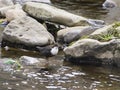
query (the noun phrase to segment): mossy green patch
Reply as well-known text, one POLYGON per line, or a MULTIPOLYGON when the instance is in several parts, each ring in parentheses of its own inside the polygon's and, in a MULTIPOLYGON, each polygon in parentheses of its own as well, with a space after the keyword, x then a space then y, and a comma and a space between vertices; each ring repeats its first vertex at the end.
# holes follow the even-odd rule
POLYGON ((120 27, 120 22, 116 22, 111 28, 107 29, 105 33, 102 33, 91 37, 89 38, 95 39, 99 41, 100 41, 104 42, 109 41, 115 38, 120 38, 120 32, 119 34, 120 30, 116 29, 119 27, 120 27))
POLYGON ((117 22, 111 27, 116 28, 120 26, 120 22, 117 22))
POLYGON ((76 41, 74 41, 70 43, 69 46, 73 45, 76 41))

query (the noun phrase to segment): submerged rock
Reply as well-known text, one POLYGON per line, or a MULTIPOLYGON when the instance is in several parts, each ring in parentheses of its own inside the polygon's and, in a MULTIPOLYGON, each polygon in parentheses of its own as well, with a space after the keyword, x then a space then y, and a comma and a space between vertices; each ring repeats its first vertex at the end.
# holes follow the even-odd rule
POLYGON ((1 58, 0 61, 0 70, 7 71, 9 72, 14 70, 18 70, 22 67, 21 66, 17 60, 14 60, 10 58, 1 58))
POLYGON ((44 66, 44 69, 47 63, 47 60, 42 58, 37 58, 26 56, 21 56, 20 59, 21 64, 25 66, 36 66, 38 68, 43 68, 44 66))
POLYGON ((7 41, 11 43, 20 44, 22 44, 28 47, 41 46, 52 44, 55 42, 54 39, 54 38, 46 29, 46 28, 34 19, 27 16, 25 17, 19 18, 14 20, 9 23, 3 32, 3 33, 2 37, 3 41, 7 41))
POLYGON ((88 20, 84 17, 73 14, 68 12, 64 10, 59 9, 53 6, 51 6, 47 4, 39 3, 31 2, 27 2, 23 7, 24 11, 26 12, 30 15, 38 19, 46 20, 49 21, 54 22, 65 25, 70 26, 85 25, 89 23, 85 20, 88 20))
POLYGON ((115 39, 108 42, 100 42, 96 40, 92 39, 81 39, 83 40, 79 40, 70 46, 69 46, 64 49, 65 55, 68 57, 65 59, 72 60, 74 62, 75 62, 74 59, 78 59, 76 60, 80 63, 89 64, 87 63, 92 64, 96 63, 101 64, 111 64, 109 65, 113 64, 111 65, 115 64, 120 63, 120 61, 116 60, 120 58, 120 39, 115 39), (84 59, 85 57, 86 59, 86 60, 84 59))
POLYGON ((16 4, 16 5, 7 6, 0 9, 0 15, 1 17, 5 17, 6 19, 6 20, 10 22, 12 20, 17 19, 15 18, 20 18, 26 16, 26 13, 22 10, 22 6, 20 4, 16 4))
POLYGON ((89 26, 76 26, 78 27, 73 27, 60 30, 57 32, 57 36, 58 40, 57 38, 58 42, 62 43, 60 42, 65 43, 70 43, 76 40, 80 39, 80 37, 86 36, 90 34, 96 30, 96 28, 89 26))

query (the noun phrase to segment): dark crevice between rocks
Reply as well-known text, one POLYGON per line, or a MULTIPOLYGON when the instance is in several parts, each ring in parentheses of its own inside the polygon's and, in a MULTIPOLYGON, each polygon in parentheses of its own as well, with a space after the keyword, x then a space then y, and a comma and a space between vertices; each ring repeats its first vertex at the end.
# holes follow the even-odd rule
POLYGON ((65 57, 65 61, 68 61, 76 65, 89 65, 102 66, 113 66, 118 67, 118 64, 114 61, 116 60, 110 59, 108 60, 107 58, 102 60, 100 59, 95 58, 94 56, 80 57, 74 57, 67 55, 65 57))
POLYGON ((16 43, 12 43, 8 41, 4 40, 2 40, 1 45, 1 47, 10 46, 8 47, 18 48, 30 50, 35 50, 35 46, 28 46, 18 43, 20 44, 16 43))
POLYGON ((5 47, 8 46, 13 48, 24 49, 34 51, 40 52, 38 48, 36 47, 40 47, 45 49, 50 46, 54 46, 54 44, 48 45, 47 44, 42 46, 36 45, 32 45, 34 46, 30 45, 32 46, 28 45, 30 46, 19 43, 12 43, 8 41, 4 40, 2 40, 1 43, 1 47, 5 47))
MULTIPOLYGON (((34 46, 36 45, 30 46, 29 44, 29 46, 19 43, 12 43, 8 41, 4 40, 2 40, 1 45, 1 47, 10 46, 8 47, 19 48, 28 50, 37 51, 39 50, 36 48, 38 45, 34 46)), ((40 47, 43 47, 48 46, 46 45, 42 46, 40 47)))
POLYGON ((56 41, 57 36, 57 32, 61 29, 64 29, 62 28, 61 28, 59 24, 57 24, 49 22, 45 22, 45 24, 47 27, 48 32, 50 32, 54 37, 56 42, 57 40, 56 41))

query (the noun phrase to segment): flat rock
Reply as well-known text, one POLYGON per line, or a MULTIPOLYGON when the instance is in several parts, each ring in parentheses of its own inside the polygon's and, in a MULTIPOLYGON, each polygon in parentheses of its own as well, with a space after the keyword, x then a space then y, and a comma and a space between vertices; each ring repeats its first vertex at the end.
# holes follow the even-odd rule
POLYGON ((13 0, 14 5, 15 4, 19 4, 17 3, 22 4, 23 4, 27 2, 36 2, 41 3, 39 2, 50 4, 52 2, 49 0, 13 0))
POLYGON ((30 15, 38 19, 46 20, 49 21, 54 22, 65 25, 70 26, 72 26, 85 25, 89 23, 85 20, 87 20, 86 18, 81 16, 75 15, 64 10, 56 8, 56 7, 46 4, 40 3, 31 2, 27 2, 23 7, 24 11, 26 12, 30 15))
POLYGON ((90 34, 95 31, 95 28, 94 28, 90 26, 75 26, 77 27, 72 27, 63 29, 58 31, 57 34, 58 42, 69 43, 70 43, 81 38, 81 37, 86 36, 90 34))
POLYGON ((54 43, 54 37, 47 31, 45 27, 34 19, 30 17, 26 16, 26 17, 19 18, 14 20, 9 23, 3 32, 3 33, 2 37, 3 41, 7 41, 11 43, 21 44, 25 45, 29 47, 30 46, 37 46, 35 45, 40 46, 49 45, 54 43))

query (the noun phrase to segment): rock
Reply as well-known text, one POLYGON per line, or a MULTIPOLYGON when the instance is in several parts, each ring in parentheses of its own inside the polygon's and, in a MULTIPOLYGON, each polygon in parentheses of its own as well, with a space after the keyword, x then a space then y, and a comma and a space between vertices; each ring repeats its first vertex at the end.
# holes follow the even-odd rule
POLYGON ((40 61, 36 58, 25 56, 21 56, 20 58, 20 62, 25 65, 33 65, 39 62, 40 61))
POLYGON ((59 3, 57 4, 62 3, 60 4, 64 3, 69 5, 69 4, 74 3, 81 5, 83 5, 84 2, 86 5, 88 4, 92 5, 90 4, 95 5, 100 5, 106 0, 68 0, 67 3, 66 2, 66 0, 61 0, 63 1, 59 0, 50 0, 54 3, 59 3))
POLYGON ((19 7, 14 8, 16 9, 11 9, 7 10, 5 14, 7 21, 9 21, 9 22, 13 20, 19 18, 27 16, 26 15, 26 13, 22 10, 20 4, 19 7))
POLYGON ((119 6, 112 8, 110 8, 108 13, 105 15, 104 19, 107 23, 112 24, 114 22, 118 21, 119 23, 120 19, 120 15, 119 17, 120 13, 120 0, 118 0, 119 2, 119 6))
POLYGON ((95 28, 90 26, 75 26, 77 27, 73 27, 64 29, 58 31, 57 34, 58 42, 69 43, 70 43, 76 40, 80 39, 80 37, 86 36, 90 34, 95 31, 95 28))
MULTIPOLYGON (((119 37, 120 29, 120 22, 115 22, 117 23, 114 23, 110 25, 106 25, 105 27, 98 29, 91 34, 90 33, 89 38, 100 40, 103 40, 104 42, 104 39, 107 39, 109 40, 113 38, 118 38, 119 37)), ((106 40, 106 41, 107 41, 108 40, 106 40)))
POLYGON ((98 29, 89 35, 89 38, 96 39, 98 40, 99 36, 103 34, 107 34, 109 29, 112 28, 113 25, 106 25, 105 27, 98 29))
POLYGON ((47 60, 42 58, 38 58, 26 56, 21 56, 19 60, 20 60, 20 64, 23 66, 24 70, 26 73, 40 71, 38 70, 44 69, 48 69, 48 64, 47 60))
POLYGON ((49 60, 47 60, 43 58, 38 58, 26 56, 21 56, 19 60, 20 60, 21 66, 22 64, 25 68, 29 67, 30 69, 30 66, 34 66, 34 68, 44 69, 48 69, 53 68, 51 69, 56 69, 62 66, 63 64, 63 58, 57 56, 49 58, 49 60))
POLYGON ((59 9, 53 6, 51 6, 47 4, 39 3, 31 2, 27 2, 23 7, 24 11, 28 13, 30 15, 38 19, 46 20, 49 21, 54 22, 65 25, 69 26, 73 26, 84 25, 88 24, 86 20, 87 20, 86 18, 81 16, 75 15, 64 10, 59 9))
POLYGON ((12 0, 0 0, 0 8, 8 6, 13 5, 13 4, 12 0))
POLYGON ((89 24, 90 25, 96 28, 100 28, 105 26, 105 22, 103 20, 91 19, 87 19, 87 21, 89 24))
POLYGON ((19 9, 23 8, 18 4, 14 5, 8 6, 1 8, 0 9, 0 17, 6 17, 6 15, 5 15, 8 10, 14 9, 18 8, 16 9, 20 8, 19 9))
POLYGON ((10 58, 2 58, 4 59, 0 59, 0 70, 1 70, 9 72, 14 71, 12 70, 17 70, 21 68, 21 66, 17 60, 14 60, 10 58))
POLYGON ((20 44, 24 45, 28 47, 41 46, 52 44, 54 43, 54 38, 46 29, 46 28, 34 19, 27 16, 25 17, 19 18, 14 20, 9 23, 3 32, 3 33, 2 37, 3 41, 6 41, 11 43, 20 44))
POLYGON ((67 58, 65 59, 72 60, 70 61, 75 62, 76 60, 80 63, 85 64, 95 64, 93 63, 102 64, 111 64, 109 65, 117 64, 119 62, 120 64, 120 61, 115 61, 120 58, 120 53, 119 55, 120 51, 119 52, 120 48, 120 39, 115 39, 108 42, 100 42, 96 40, 92 39, 81 39, 83 40, 79 40, 70 46, 65 48, 64 51, 67 58))
POLYGON ((26 13, 21 9, 14 8, 16 9, 11 9, 7 11, 5 16, 6 16, 7 21, 9 21, 9 22, 13 20, 19 18, 27 16, 26 15, 26 13))
MULTIPOLYGON (((111 8, 120 7, 120 0, 104 0, 106 1, 102 4, 104 8, 111 8)), ((114 10, 115 10, 115 9, 114 8, 114 10)))
POLYGON ((21 56, 20 59, 20 63, 21 61, 22 65, 26 65, 30 66, 33 65, 31 66, 38 65, 40 66, 38 67, 45 67, 47 63, 46 59, 41 58, 37 58, 26 56, 21 56))
POLYGON ((39 2, 50 4, 52 2, 49 0, 13 0, 14 5, 15 4, 19 4, 17 3, 22 4, 23 4, 27 2, 36 2, 41 3, 39 2))
MULTIPOLYGON (((89 56, 96 54, 93 52, 92 51, 92 50, 94 47, 97 48, 102 45, 103 46, 105 45, 96 40, 90 39, 81 39, 83 40, 79 40, 71 45, 72 46, 68 46, 68 47, 64 49, 66 55, 69 55, 75 57, 82 57, 90 55, 89 56), (88 53, 91 51, 93 53, 88 53)), ((106 46, 106 43, 105 44, 106 46)))
POLYGON ((102 4, 104 8, 113 8, 117 6, 117 4, 112 0, 107 0, 102 4))

